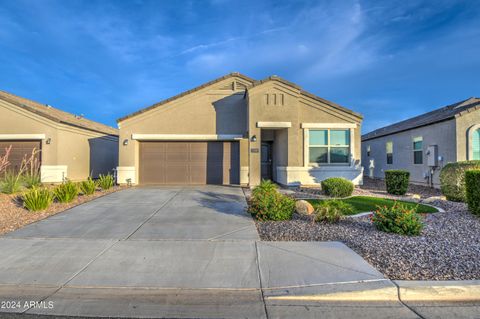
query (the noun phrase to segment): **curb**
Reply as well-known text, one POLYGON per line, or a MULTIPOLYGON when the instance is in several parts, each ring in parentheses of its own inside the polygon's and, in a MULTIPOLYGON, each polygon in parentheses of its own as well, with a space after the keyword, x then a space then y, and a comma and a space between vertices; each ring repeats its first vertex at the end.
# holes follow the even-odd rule
POLYGON ((393 281, 398 287, 399 300, 403 301, 480 301, 480 280, 469 280, 467 281, 393 281))
POLYGON ((451 301, 453 302, 480 301, 480 280, 462 281, 397 281, 383 280, 371 282, 363 282, 344 284, 340 283, 327 286, 315 286, 296 289, 270 291, 265 291, 264 299, 270 303, 295 302, 384 302, 388 301, 415 302, 430 302, 451 301))

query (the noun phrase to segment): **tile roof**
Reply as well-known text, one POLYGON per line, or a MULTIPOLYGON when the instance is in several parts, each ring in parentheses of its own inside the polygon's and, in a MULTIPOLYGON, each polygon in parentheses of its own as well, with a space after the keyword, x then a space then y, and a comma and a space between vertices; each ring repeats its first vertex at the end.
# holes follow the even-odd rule
POLYGON ((362 141, 368 140, 400 132, 448 120, 459 116, 465 112, 467 112, 472 109, 480 109, 480 98, 471 97, 471 98, 455 103, 409 119, 380 128, 362 136, 362 141))
POLYGON ((117 122, 120 122, 145 112, 156 108, 167 103, 214 84, 226 79, 233 77, 239 77, 251 83, 253 88, 267 82, 272 81, 278 81, 287 85, 295 88, 299 90, 301 94, 308 97, 331 106, 342 111, 352 115, 361 119, 362 115, 358 113, 352 111, 335 103, 329 101, 321 98, 315 95, 310 93, 303 90, 299 86, 280 77, 276 76, 270 76, 265 79, 261 80, 255 80, 249 77, 237 72, 233 72, 201 85, 190 90, 186 91, 145 108, 118 119, 117 122))
POLYGON ((76 115, 60 110, 49 105, 43 104, 0 90, 0 100, 2 100, 43 117, 56 122, 89 130, 110 135, 118 136, 118 129, 96 122, 87 119, 81 116, 76 115))

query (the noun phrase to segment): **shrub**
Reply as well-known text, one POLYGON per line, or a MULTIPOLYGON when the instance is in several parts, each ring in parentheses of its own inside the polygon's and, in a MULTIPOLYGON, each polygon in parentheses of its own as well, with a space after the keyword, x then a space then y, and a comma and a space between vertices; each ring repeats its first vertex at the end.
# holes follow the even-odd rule
POLYGON ((326 195, 333 197, 340 198, 351 196, 354 190, 354 186, 352 182, 344 178, 336 177, 326 179, 321 182, 321 186, 326 195))
POLYGON ((99 177, 99 179, 97 181, 97 185, 103 190, 107 190, 113 187, 114 183, 114 179, 112 175, 110 174, 104 175, 100 174, 99 177))
POLYGON ((396 234, 412 236, 419 235, 423 227, 422 217, 415 212, 418 207, 408 208, 401 204, 396 202, 392 207, 383 206, 378 208, 373 214, 371 219, 373 223, 378 230, 390 233, 396 233, 396 234))
POLYGON ((315 222, 322 222, 333 223, 338 221, 345 215, 349 215, 353 214, 354 210, 353 206, 340 200, 328 200, 320 202, 316 207, 315 214, 315 222))
POLYGON ((385 175, 386 189, 389 194, 398 195, 406 195, 409 183, 410 172, 403 170, 386 170, 385 175))
POLYGON ((79 183, 79 188, 83 195, 93 195, 96 189, 96 184, 92 179, 90 176, 86 181, 83 181, 79 183))
POLYGON ((292 218, 295 206, 295 200, 280 193, 277 189, 276 185, 269 181, 263 180, 260 185, 254 188, 250 202, 249 211, 257 220, 272 220, 276 221, 283 220, 288 220, 292 218))
POLYGON ((16 193, 20 191, 22 186, 20 173, 16 173, 12 171, 6 171, 3 179, 0 183, 0 189, 2 193, 8 194, 12 194, 16 193))
POLYGON ((467 202, 470 212, 480 217, 480 170, 470 170, 465 172, 466 197, 467 202))
POLYGON ((55 197, 59 202, 64 203, 68 203, 74 200, 78 195, 78 188, 76 184, 70 181, 68 181, 62 184, 61 184, 54 188, 53 192, 55 197))
POLYGON ((28 188, 39 187, 41 184, 41 178, 40 174, 27 172, 22 178, 23 185, 28 188))
POLYGON ((444 166, 440 174, 441 192, 446 196, 447 200, 461 202, 466 202, 465 179, 465 172, 469 170, 476 169, 480 169, 480 161, 465 161, 453 163, 450 163, 444 166))
POLYGON ((45 188, 38 188, 34 186, 29 190, 23 194, 22 198, 24 207, 30 211, 38 211, 47 209, 53 201, 53 194, 49 189, 45 188))

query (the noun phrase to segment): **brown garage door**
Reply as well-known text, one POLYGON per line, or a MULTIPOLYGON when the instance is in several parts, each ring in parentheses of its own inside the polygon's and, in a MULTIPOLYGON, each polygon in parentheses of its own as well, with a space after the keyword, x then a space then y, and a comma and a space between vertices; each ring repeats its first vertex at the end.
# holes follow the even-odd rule
POLYGON ((41 151, 41 141, 15 141, 11 140, 9 141, 0 141, 0 155, 3 156, 5 155, 5 149, 11 145, 12 147, 9 158, 10 165, 7 168, 7 170, 11 170, 18 171, 25 156, 30 157, 34 148, 38 153, 36 153, 39 160, 41 160, 41 154, 37 151, 41 151))
POLYGON ((239 147, 238 142, 140 142, 139 171, 139 180, 141 184, 239 184, 239 147))

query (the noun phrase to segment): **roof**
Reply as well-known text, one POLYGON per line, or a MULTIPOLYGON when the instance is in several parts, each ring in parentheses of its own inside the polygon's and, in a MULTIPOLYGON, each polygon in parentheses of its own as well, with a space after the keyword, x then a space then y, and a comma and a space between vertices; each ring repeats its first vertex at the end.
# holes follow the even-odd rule
POLYGON ((243 79, 254 84, 255 80, 237 72, 233 72, 221 77, 203 84, 199 86, 174 96, 161 101, 148 107, 139 110, 135 112, 118 119, 117 118, 117 122, 121 122, 127 119, 131 118, 148 111, 156 108, 167 103, 175 100, 200 90, 204 88, 224 80, 230 78, 234 77, 238 77, 243 79))
POLYGON ((430 112, 387 126, 375 130, 362 136, 362 141, 364 141, 405 131, 420 127, 426 126, 452 119, 461 115, 465 112, 467 112, 473 109, 480 109, 480 98, 471 97, 465 100, 449 105, 440 108, 430 112))
POLYGON ((58 123, 60 123, 88 130, 111 135, 118 136, 118 129, 93 121, 87 119, 82 116, 75 115, 55 108, 49 105, 43 104, 0 90, 0 99, 14 105, 48 119, 58 123))
POLYGON ((352 115, 361 119, 364 117, 361 114, 354 112, 349 109, 327 100, 321 98, 315 95, 305 91, 301 89, 301 87, 296 84, 274 75, 266 78, 262 80, 255 80, 249 77, 237 72, 233 72, 201 85, 190 90, 186 91, 145 108, 118 119, 117 122, 121 122, 127 119, 131 118, 148 111, 187 95, 209 86, 229 78, 234 77, 238 77, 252 83, 252 88, 271 81, 278 81, 282 83, 295 88, 299 90, 301 94, 305 96, 326 104, 332 107, 352 115))

